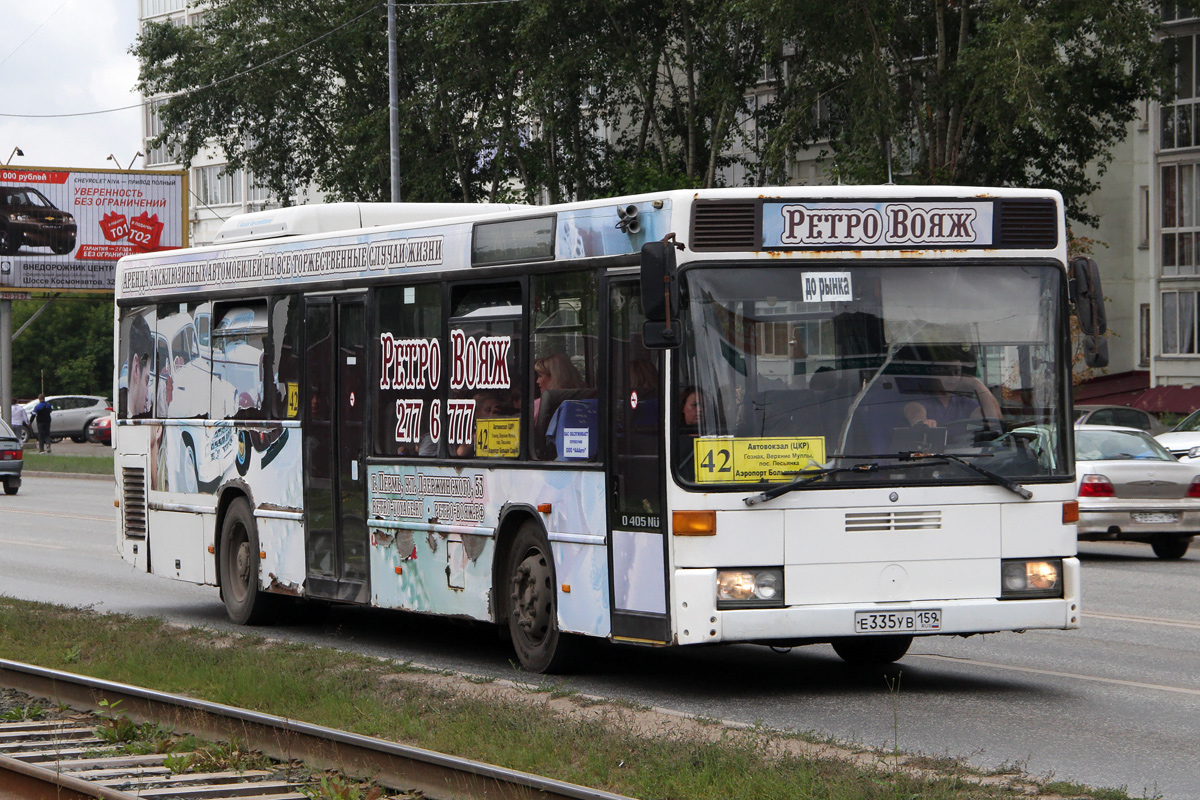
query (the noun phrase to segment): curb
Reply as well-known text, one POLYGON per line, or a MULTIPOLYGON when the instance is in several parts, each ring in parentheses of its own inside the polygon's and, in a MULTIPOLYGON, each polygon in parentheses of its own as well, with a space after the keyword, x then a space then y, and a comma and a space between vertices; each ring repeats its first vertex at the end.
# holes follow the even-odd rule
POLYGON ((24 470, 22 473, 22 480, 32 477, 45 478, 67 478, 87 480, 98 480, 115 481, 115 476, 110 474, 73 473, 65 472, 58 472, 36 471, 24 470))

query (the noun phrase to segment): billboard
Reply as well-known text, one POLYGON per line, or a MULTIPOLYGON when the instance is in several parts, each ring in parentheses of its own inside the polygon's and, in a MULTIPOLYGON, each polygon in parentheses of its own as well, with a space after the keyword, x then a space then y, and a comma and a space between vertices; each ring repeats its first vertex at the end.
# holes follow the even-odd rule
POLYGON ((176 249, 187 245, 187 172, 37 168, 0 166, 0 288, 57 291, 113 291, 116 261, 127 254, 176 249))

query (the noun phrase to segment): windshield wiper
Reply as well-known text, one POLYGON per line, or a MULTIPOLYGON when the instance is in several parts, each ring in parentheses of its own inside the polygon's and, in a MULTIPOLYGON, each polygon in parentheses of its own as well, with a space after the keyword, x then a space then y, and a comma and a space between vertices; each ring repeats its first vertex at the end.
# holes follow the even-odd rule
POLYGON ((1019 484, 1003 476, 972 463, 958 456, 950 454, 920 454, 924 457, 946 459, 960 464, 975 472, 995 485, 1002 487, 1027 500, 1032 498, 1032 492, 1019 484))
POLYGON ((1006 489, 1027 500, 1032 498, 1032 492, 1012 480, 970 462, 959 456, 952 454, 920 452, 901 452, 890 454, 852 455, 847 454, 831 456, 829 464, 838 459, 872 459, 893 458, 901 460, 899 464, 881 465, 874 462, 847 467, 807 469, 801 470, 791 482, 764 491, 744 499, 745 504, 750 506, 771 500, 835 473, 856 472, 872 472, 906 468, 910 462, 927 461, 932 465, 954 462, 960 464, 996 485, 1006 489))

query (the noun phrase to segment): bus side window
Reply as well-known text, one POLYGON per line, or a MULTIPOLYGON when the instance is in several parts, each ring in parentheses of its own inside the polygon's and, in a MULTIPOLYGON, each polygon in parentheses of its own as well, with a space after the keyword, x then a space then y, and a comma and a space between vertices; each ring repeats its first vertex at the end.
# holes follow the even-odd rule
POLYGON ((443 314, 441 284, 425 284, 416 286, 384 286, 377 292, 376 321, 377 341, 374 345, 380 379, 375 414, 375 454, 381 456, 432 457, 438 455, 442 439, 441 408, 444 402, 443 369, 447 348, 441 338, 443 314))
POLYGON ((121 318, 118 387, 118 417, 122 419, 134 419, 148 416, 151 411, 156 391, 154 356, 154 330, 156 323, 155 307, 129 309, 121 318))
POLYGON ((542 460, 596 461, 599 453, 598 401, 599 333, 598 274, 593 271, 536 275, 531 280, 531 303, 533 376, 533 427, 530 445, 533 457, 542 460))
POLYGON ((210 416, 210 360, 206 351, 201 349, 195 325, 197 310, 209 308, 207 304, 167 305, 159 307, 156 333, 158 386, 156 416, 161 418, 190 419, 206 418, 210 416))
MULTIPOLYGON (((301 384, 301 366, 303 362, 302 339, 304 319, 299 295, 289 295, 275 300, 272 306, 268 354, 271 367, 271 384, 274 389, 269 395, 268 417, 275 420, 298 419, 302 411, 301 384)), ((197 317, 197 332, 202 329, 201 318, 197 317)))
POLYGON ((524 403, 525 369, 522 357, 522 289, 518 283, 502 284, 490 283, 452 286, 452 310, 449 327, 451 339, 443 344, 444 358, 448 360, 449 396, 446 402, 443 429, 448 453, 452 457, 496 458, 513 459, 520 457, 520 427, 524 403))
POLYGON ((258 420, 266 418, 264 399, 268 321, 266 300, 252 300, 230 305, 217 305, 214 309, 214 324, 211 335, 212 377, 212 418, 232 418, 258 420))

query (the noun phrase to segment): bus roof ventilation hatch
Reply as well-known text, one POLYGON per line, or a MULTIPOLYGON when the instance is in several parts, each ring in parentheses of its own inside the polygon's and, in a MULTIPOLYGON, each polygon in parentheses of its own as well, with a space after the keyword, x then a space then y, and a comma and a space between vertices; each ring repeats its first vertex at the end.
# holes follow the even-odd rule
POLYGON ((1058 214, 1055 201, 1048 199, 1004 199, 998 201, 999 209, 996 240, 996 247, 1004 249, 1052 249, 1058 247, 1058 214))
POLYGON ((697 200, 694 206, 690 244, 691 249, 698 251, 747 251, 760 249, 760 241, 758 204, 755 200, 739 201, 713 201, 697 200))
POLYGON ((319 203, 260 211, 232 216, 222 224, 213 240, 216 245, 263 239, 337 232, 383 226, 401 225, 453 219, 527 208, 521 204, 417 203, 319 203))

